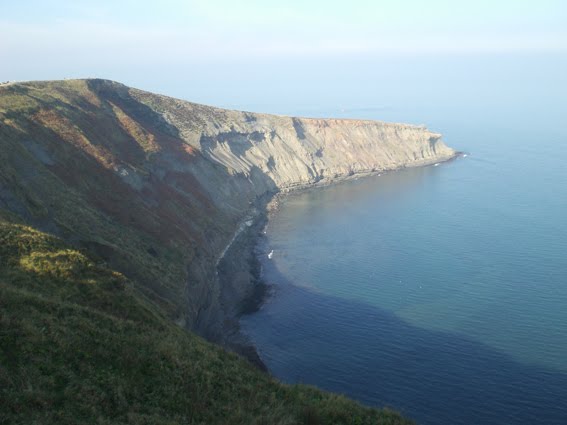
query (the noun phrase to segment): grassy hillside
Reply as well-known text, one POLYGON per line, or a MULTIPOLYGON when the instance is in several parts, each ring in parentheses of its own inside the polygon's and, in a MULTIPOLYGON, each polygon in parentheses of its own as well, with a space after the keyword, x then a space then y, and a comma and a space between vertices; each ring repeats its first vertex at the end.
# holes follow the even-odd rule
POLYGON ((172 318, 195 317, 199 304, 188 299, 184 288, 189 277, 187 269, 194 259, 196 246, 202 256, 211 255, 209 246, 204 240, 204 229, 217 229, 218 238, 226 237, 232 224, 219 215, 188 170, 170 163, 171 158, 189 164, 199 159, 155 113, 132 99, 122 85, 109 83, 113 89, 106 89, 95 81, 66 81, 16 84, 0 88, 0 207, 14 212, 28 224, 55 234, 95 254, 116 269, 135 279, 141 289, 172 318))
POLYGON ((154 308, 123 275, 97 264, 85 254, 70 248, 58 239, 23 225, 0 219, 0 407, 0 424, 320 424, 333 423, 356 424, 407 424, 395 413, 365 408, 345 398, 308 387, 283 385, 255 369, 242 359, 179 328, 154 308))

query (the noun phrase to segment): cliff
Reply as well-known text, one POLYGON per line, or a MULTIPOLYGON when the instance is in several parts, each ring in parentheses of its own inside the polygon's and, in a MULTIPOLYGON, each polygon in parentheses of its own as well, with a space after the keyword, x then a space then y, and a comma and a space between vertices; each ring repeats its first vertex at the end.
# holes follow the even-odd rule
POLYGON ((238 230, 262 210, 267 199, 274 193, 314 184, 319 184, 361 173, 369 173, 427 164, 451 158, 456 153, 441 141, 441 136, 422 127, 371 121, 296 118, 226 110, 196 104, 134 89, 107 80, 71 80, 12 84, 0 88, 0 208, 14 214, 26 224, 60 237, 76 247, 92 254, 100 262, 125 274, 147 298, 175 322, 221 343, 231 317, 237 314, 243 300, 254 291, 254 280, 241 265, 227 264, 224 273, 217 273, 217 268, 238 230))

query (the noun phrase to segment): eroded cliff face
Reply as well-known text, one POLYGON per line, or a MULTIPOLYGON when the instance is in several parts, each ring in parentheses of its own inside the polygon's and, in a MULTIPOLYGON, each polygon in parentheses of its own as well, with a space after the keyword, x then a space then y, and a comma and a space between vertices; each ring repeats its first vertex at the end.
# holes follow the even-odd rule
MULTIPOLYGON (((161 113, 167 121, 180 130, 180 137, 212 161, 223 165, 232 175, 241 174, 255 179, 257 173, 272 188, 280 190, 360 173, 380 171, 420 165, 452 157, 456 153, 441 141, 441 135, 428 131, 425 127, 373 121, 342 119, 320 119, 298 118, 222 110, 131 90, 132 95, 161 113)), ((265 190, 265 186, 256 181, 258 194, 265 190)))
POLYGON ((94 253, 104 262, 130 276, 146 296, 179 323, 212 339, 221 340, 228 318, 236 313, 241 302, 252 290, 253 280, 245 273, 241 276, 218 273, 217 266, 238 231, 247 228, 272 194, 318 183, 323 183, 361 173, 378 172, 442 161, 456 154, 442 142, 439 135, 421 127, 370 121, 296 118, 223 110, 148 93, 105 80, 74 80, 70 81, 25 83, 0 87, 0 210, 12 217, 62 237, 79 247, 94 253))

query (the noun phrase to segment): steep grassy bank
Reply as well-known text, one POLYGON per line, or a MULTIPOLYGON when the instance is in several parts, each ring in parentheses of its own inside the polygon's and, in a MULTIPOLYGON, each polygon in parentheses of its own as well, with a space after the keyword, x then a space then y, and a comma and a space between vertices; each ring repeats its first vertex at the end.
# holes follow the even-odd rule
POLYGON ((295 424, 339 423, 350 424, 407 424, 395 413, 365 408, 345 398, 303 386, 286 386, 258 371, 243 360, 177 327, 150 303, 124 275, 104 267, 83 253, 71 248, 60 240, 25 226, 8 222, 2 219, 0 223, 0 406, 0 424, 54 423, 58 424, 295 424))

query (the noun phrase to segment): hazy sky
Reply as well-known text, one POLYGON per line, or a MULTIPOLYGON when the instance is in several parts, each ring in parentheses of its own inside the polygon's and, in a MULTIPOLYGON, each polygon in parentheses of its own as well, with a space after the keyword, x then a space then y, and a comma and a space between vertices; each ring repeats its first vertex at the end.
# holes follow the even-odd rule
POLYGON ((235 104, 262 104, 275 97, 282 100, 316 98, 327 99, 330 87, 367 93, 361 86, 363 80, 372 89, 388 89, 371 85, 373 74, 382 80, 389 78, 401 85, 453 77, 447 66, 458 73, 475 64, 470 58, 480 55, 498 57, 509 55, 567 55, 567 2, 563 0, 481 0, 464 2, 439 0, 343 1, 295 0, 274 2, 250 0, 230 1, 133 0, 63 1, 32 0, 22 1, 0 0, 0 80, 56 79, 74 77, 100 77, 113 79, 144 88, 208 103, 235 104))

